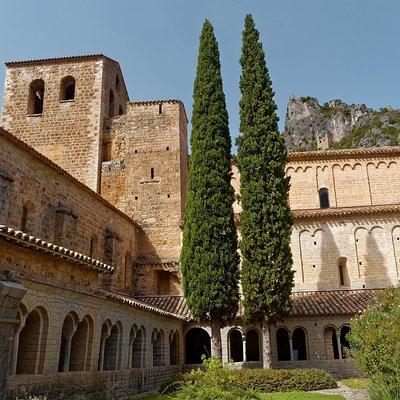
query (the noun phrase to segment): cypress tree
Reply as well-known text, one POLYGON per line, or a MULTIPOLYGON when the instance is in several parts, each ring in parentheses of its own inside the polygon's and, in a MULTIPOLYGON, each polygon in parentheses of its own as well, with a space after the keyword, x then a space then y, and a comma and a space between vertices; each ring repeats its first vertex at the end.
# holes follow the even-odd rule
POLYGON ((287 153, 283 136, 278 132, 278 119, 272 84, 267 67, 263 47, 259 39, 259 35, 251 15, 246 15, 243 34, 241 62, 242 70, 240 81, 241 96, 240 105, 240 134, 237 140, 238 150, 237 162, 240 172, 241 228, 242 238, 240 244, 240 248, 243 259, 242 268, 242 281, 244 297, 243 303, 246 320, 261 324, 263 333, 263 355, 264 367, 271 367, 270 338, 270 325, 288 315, 291 309, 291 291, 293 283, 292 259, 290 245, 292 218, 288 202, 289 178, 284 177, 287 153))
POLYGON ((193 316, 200 321, 210 323, 212 331, 212 355, 221 358, 221 336, 220 329, 234 319, 238 310, 239 256, 237 250, 237 238, 232 207, 234 193, 230 183, 231 173, 231 142, 228 123, 228 116, 222 82, 218 46, 211 23, 206 20, 201 31, 196 77, 194 82, 191 142, 192 153, 190 159, 187 203, 184 223, 183 244, 181 256, 181 263, 184 293, 193 316))

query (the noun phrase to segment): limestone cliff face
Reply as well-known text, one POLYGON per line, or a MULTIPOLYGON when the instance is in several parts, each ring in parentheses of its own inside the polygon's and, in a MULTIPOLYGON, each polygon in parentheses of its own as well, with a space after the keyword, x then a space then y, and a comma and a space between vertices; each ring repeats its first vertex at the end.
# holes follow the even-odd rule
POLYGON ((362 104, 353 104, 349 105, 340 100, 333 100, 321 105, 315 97, 291 97, 288 104, 284 134, 289 151, 323 150, 330 148, 347 148, 400 145, 400 111, 389 108, 383 108, 379 110, 373 110, 362 104))

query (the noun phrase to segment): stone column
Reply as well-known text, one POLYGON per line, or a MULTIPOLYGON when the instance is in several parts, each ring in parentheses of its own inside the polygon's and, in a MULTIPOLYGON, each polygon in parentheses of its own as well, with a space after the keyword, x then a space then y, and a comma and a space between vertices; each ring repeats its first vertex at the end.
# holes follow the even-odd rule
POLYGON ((243 354, 243 361, 244 363, 247 362, 246 345, 246 337, 243 333, 242 338, 243 354))
POLYGON ((292 340, 290 337, 289 341, 290 347, 290 360, 293 361, 294 361, 293 346, 292 340))
POLYGON ((340 329, 337 329, 336 332, 336 338, 338 350, 338 353, 339 359, 342 359, 342 350, 341 346, 340 337, 341 334, 340 329))
POLYGON ((4 400, 6 397, 7 379, 10 373, 11 360, 13 339, 15 330, 19 324, 19 320, 17 318, 17 312, 21 301, 27 290, 25 287, 15 282, 12 282, 8 280, 0 280, 0 400, 4 400))

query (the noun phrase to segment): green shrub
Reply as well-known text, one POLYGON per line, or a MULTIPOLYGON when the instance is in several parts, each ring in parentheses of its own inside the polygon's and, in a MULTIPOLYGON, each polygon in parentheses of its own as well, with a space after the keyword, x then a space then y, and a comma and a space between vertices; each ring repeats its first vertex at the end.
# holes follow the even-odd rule
POLYGON ((235 385, 240 388, 250 388, 262 392, 268 392, 303 391, 319 390, 333 388, 337 387, 336 382, 330 374, 322 370, 316 369, 292 369, 286 370, 280 369, 276 370, 266 369, 250 369, 248 370, 239 370, 235 371, 235 385))
POLYGON ((348 336, 351 347, 351 354, 358 362, 361 369, 370 380, 370 390, 372 399, 386 399, 391 400, 400 398, 400 289, 393 289, 386 291, 376 299, 364 313, 352 323, 352 329, 348 336))
MULTIPOLYGON (((257 398, 254 392, 267 392, 304 391, 328 389, 337 387, 336 382, 330 374, 322 370, 316 369, 295 369, 285 370, 281 369, 277 370, 267 369, 244 369, 240 370, 232 369, 230 365, 224 367, 218 359, 210 358, 204 361, 204 370, 198 369, 194 370, 187 374, 178 376, 164 384, 160 393, 171 393, 175 391, 183 391, 184 395, 197 391, 203 393, 202 395, 206 396, 214 390, 222 392, 227 392, 234 389, 235 394, 240 392, 242 396, 245 394, 251 397, 240 397, 244 399, 250 399, 257 398)), ((208 397, 192 397, 202 399, 208 397)), ((186 399, 186 397, 179 397, 179 399, 186 399)))

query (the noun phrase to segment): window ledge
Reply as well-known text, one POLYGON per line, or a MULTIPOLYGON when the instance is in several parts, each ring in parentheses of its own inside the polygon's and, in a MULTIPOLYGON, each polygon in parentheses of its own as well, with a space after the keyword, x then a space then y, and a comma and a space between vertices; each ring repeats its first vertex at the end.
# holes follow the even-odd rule
POLYGON ((159 183, 160 181, 161 180, 154 179, 152 180, 146 180, 140 181, 140 184, 147 183, 159 183))
POLYGON ((43 113, 39 113, 41 114, 27 114, 27 117, 42 117, 43 115, 43 113))
POLYGON ((75 101, 75 99, 72 99, 68 100, 59 100, 59 103, 71 103, 75 101))

